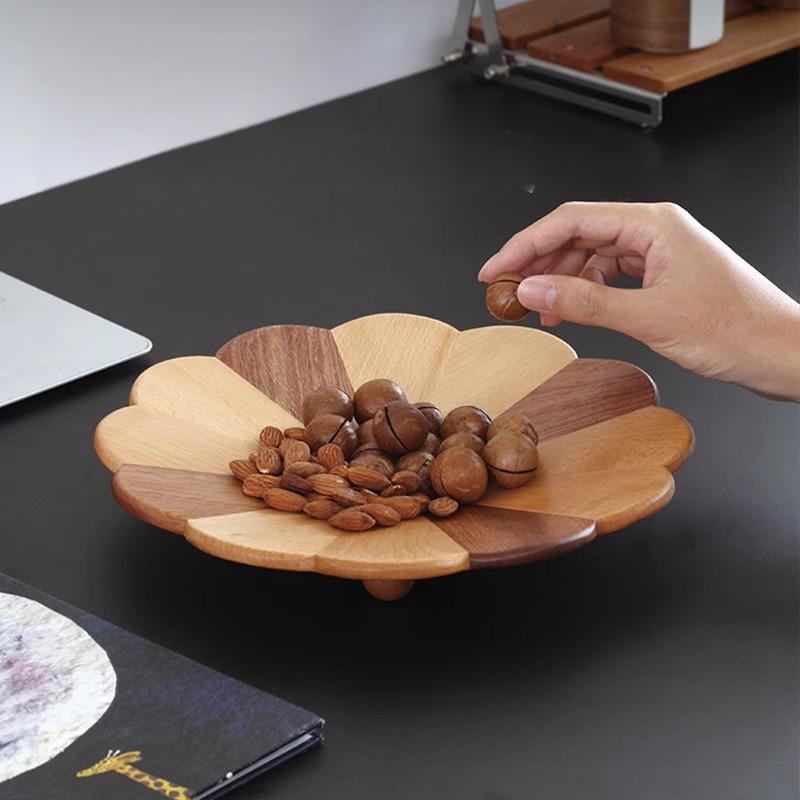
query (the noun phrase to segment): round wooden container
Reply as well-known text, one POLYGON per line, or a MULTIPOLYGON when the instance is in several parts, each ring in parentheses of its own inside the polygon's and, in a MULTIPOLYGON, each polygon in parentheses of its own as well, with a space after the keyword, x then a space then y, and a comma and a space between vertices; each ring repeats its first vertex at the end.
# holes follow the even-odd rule
POLYGON ((610 10, 610 28, 612 41, 618 46, 636 48, 644 51, 660 53, 678 53, 706 47, 720 40, 724 31, 724 0, 612 0, 610 10))
POLYGON ((508 325, 460 331, 438 320, 406 314, 379 314, 349 321, 331 330, 298 325, 276 325, 243 333, 224 345, 215 356, 187 356, 155 364, 139 375, 132 388, 129 405, 106 416, 98 425, 94 442, 99 457, 114 474, 112 489, 120 505, 144 521, 179 534, 196 547, 216 557, 266 568, 315 572, 362 581, 372 595, 386 601, 400 598, 415 581, 472 569, 509 566, 560 555, 657 512, 675 492, 672 474, 688 456, 694 444, 691 426, 677 413, 657 406, 656 386, 644 372, 625 362, 579 358, 568 344, 544 331, 508 325), (377 376, 397 380, 414 400, 427 400, 446 410, 465 403, 477 404, 495 419, 506 413, 526 413, 538 429, 541 464, 533 481, 520 489, 493 488, 476 503, 445 519, 421 516, 392 527, 347 534, 304 514, 267 509, 261 499, 244 495, 228 464, 256 450, 261 427, 298 427, 304 396, 321 385, 338 386, 347 392, 377 376))

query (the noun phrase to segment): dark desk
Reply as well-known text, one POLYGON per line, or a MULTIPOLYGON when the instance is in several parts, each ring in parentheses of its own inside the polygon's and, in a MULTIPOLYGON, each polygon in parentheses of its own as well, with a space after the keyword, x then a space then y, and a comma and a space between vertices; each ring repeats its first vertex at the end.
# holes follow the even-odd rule
POLYGON ((200 661, 321 712, 329 721, 327 746, 237 795, 243 798, 557 798, 561 800, 796 798, 798 789, 798 409, 684 373, 634 342, 612 333, 566 326, 557 331, 583 355, 628 359, 651 372, 666 404, 685 414, 697 430, 697 451, 677 476, 677 496, 657 517, 551 562, 420 582, 403 602, 381 606, 357 583, 314 575, 263 571, 212 559, 175 536, 140 523, 120 510, 109 493, 109 475, 92 454, 91 431, 104 413, 125 404, 131 381, 146 364, 179 355, 210 353, 237 332, 269 323, 295 322, 329 326, 358 315, 385 310, 417 311, 465 328, 489 323, 474 272, 511 232, 567 199, 669 199, 682 204, 771 278, 797 297, 798 144, 796 54, 787 54, 669 97, 664 126, 648 135, 623 123, 502 87, 481 87, 456 68, 437 70, 202 144, 185 148, 0 208, 0 262, 5 270, 152 337, 156 348, 147 358, 0 411, 2 470, 0 569, 200 661))

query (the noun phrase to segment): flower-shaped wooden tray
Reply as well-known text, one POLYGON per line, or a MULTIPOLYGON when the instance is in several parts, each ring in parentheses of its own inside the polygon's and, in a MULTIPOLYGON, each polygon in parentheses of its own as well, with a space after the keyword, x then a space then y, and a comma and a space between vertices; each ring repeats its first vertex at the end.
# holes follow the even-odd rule
POLYGON ((217 557, 263 567, 316 572, 363 581, 371 594, 390 600, 403 595, 415 580, 477 568, 513 565, 558 555, 657 512, 675 492, 672 474, 693 449, 693 430, 679 414, 656 406, 657 391, 648 374, 624 362, 579 358, 565 342, 547 333, 526 327, 497 326, 461 331, 437 320, 406 314, 380 314, 352 320, 331 330, 283 324, 249 331, 224 344, 215 357, 193 356, 165 361, 148 369, 134 382, 129 405, 106 416, 97 427, 94 446, 102 462, 114 472, 113 493, 122 506, 142 520, 182 535, 193 545, 217 557), (260 430, 266 425, 297 426, 303 397, 321 385, 336 385, 348 392, 376 376, 399 381, 412 401, 430 400, 445 411, 462 404, 478 405, 494 418, 506 412, 528 413, 540 435, 541 468, 529 486, 511 490, 492 489, 477 503, 444 520, 422 517, 398 525, 356 534, 340 532, 308 516, 266 509, 261 501, 242 494, 239 482, 229 474, 228 462, 256 450, 260 430))

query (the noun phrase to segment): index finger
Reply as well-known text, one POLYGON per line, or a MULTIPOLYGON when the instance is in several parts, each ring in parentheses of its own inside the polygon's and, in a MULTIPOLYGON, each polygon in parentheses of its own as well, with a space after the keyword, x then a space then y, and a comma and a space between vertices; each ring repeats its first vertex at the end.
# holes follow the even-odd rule
POLYGON ((550 213, 512 236, 501 249, 484 264, 478 275, 479 280, 489 282, 502 273, 531 271, 529 266, 558 250, 571 245, 585 249, 603 248, 604 255, 635 253, 644 256, 653 240, 654 232, 647 204, 571 202, 560 206, 550 213))

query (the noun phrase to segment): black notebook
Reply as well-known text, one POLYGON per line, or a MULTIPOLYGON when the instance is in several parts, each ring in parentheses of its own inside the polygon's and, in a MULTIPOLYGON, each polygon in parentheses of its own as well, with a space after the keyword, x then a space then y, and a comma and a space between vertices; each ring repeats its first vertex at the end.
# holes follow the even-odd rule
POLYGON ((5 800, 109 800, 147 800, 160 797, 200 800, 217 799, 238 785, 319 744, 322 720, 316 715, 200 665, 0 574, 0 799, 5 800))

